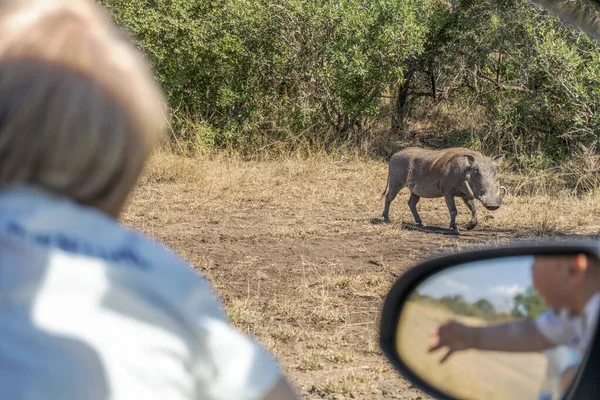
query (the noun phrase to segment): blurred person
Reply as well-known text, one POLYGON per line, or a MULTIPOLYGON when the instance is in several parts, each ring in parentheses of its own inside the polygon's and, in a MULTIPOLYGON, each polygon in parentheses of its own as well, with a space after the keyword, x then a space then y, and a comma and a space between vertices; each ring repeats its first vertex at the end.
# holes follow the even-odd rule
POLYGON ((10 399, 298 399, 275 360, 255 341, 237 331, 228 321, 209 283, 172 252, 141 234, 126 228, 117 221, 146 161, 166 128, 166 114, 163 97, 146 62, 94 2, 87 0, 17 0, 1 2, 0 19, 0 289, 0 397, 10 399))

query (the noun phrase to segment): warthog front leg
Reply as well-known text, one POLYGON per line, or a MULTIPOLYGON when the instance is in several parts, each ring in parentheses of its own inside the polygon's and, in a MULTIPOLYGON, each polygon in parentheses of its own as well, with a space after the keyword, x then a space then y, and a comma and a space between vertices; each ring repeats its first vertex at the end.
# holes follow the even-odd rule
POLYGON ((450 229, 456 234, 460 233, 459 232, 456 223, 457 210, 455 202, 454 197, 453 195, 447 194, 445 197, 446 202, 450 215, 450 229))
POLYGON ((475 228, 477 226, 478 222, 478 211, 476 207, 475 201, 472 199, 467 199, 463 198, 463 200, 471 212, 472 213, 472 217, 471 221, 467 224, 466 229, 471 230, 475 228))
POLYGON ((420 197, 412 193, 411 194, 411 195, 408 202, 409 207, 417 225, 421 227, 423 226, 423 224, 416 207, 420 199, 420 197))

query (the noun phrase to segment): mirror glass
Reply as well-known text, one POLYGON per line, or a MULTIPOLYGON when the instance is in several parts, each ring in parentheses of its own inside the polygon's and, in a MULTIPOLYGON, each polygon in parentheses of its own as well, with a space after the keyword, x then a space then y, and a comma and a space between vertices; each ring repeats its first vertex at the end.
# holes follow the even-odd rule
POLYGON ((451 267, 429 277, 414 290, 402 307, 396 334, 396 348, 400 359, 424 381, 449 395, 462 399, 525 399, 548 400, 560 399, 576 372, 593 334, 600 305, 600 267, 596 259, 582 255, 526 256, 489 259, 451 267))

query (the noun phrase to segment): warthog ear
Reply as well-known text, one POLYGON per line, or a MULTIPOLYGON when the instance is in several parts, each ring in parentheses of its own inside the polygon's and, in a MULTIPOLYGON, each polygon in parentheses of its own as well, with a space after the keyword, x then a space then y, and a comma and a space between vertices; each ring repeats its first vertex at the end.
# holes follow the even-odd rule
POLYGON ((505 156, 504 154, 500 154, 493 157, 492 160, 496 165, 498 165, 502 164, 505 158, 505 156))
POLYGON ((475 157, 473 155, 467 154, 465 156, 468 162, 468 166, 471 167, 473 167, 475 164, 475 157))

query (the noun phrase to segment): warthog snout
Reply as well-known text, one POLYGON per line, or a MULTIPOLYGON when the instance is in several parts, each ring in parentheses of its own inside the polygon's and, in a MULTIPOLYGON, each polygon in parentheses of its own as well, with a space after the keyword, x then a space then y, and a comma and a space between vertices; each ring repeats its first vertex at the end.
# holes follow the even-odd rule
POLYGON ((480 199, 486 209, 493 211, 499 209, 502 203, 503 199, 507 192, 506 188, 502 185, 498 194, 496 195, 484 196, 480 199))

